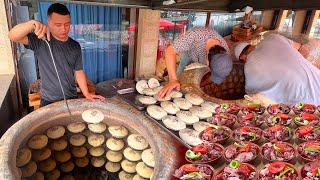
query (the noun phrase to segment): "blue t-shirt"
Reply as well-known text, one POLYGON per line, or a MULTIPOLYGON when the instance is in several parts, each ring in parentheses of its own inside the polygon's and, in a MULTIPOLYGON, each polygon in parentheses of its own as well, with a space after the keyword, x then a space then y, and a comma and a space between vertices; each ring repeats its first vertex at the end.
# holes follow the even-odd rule
MULTIPOLYGON (((66 97, 68 99, 77 97, 76 83, 75 76, 75 71, 81 70, 83 69, 82 60, 81 48, 79 43, 69 37, 67 41, 65 42, 60 41, 51 36, 51 40, 49 42, 55 61, 57 68, 66 97)), ((50 53, 49 48, 46 42, 37 38, 37 36, 33 33, 28 34, 29 45, 25 45, 25 47, 34 51, 35 56, 38 60, 40 74, 41 84, 41 89, 42 99, 52 102, 58 101, 63 99, 63 96, 56 73, 50 53)))

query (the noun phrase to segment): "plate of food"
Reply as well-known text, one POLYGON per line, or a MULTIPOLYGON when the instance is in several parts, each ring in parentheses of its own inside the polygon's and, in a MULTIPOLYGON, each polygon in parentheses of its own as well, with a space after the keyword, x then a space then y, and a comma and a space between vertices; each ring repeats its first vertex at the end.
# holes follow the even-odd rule
POLYGON ((302 167, 300 172, 302 180, 319 180, 320 178, 320 160, 315 160, 317 161, 310 162, 306 164, 302 167))
POLYGON ((310 125, 313 126, 320 126, 320 121, 319 117, 314 114, 303 112, 301 113, 297 116, 294 119, 295 124, 298 126, 310 125))
POLYGON ((225 180, 229 179, 244 180, 256 180, 257 178, 257 172, 254 166, 251 165, 246 163, 242 163, 238 161, 234 160, 232 161, 231 161, 229 165, 225 166, 222 170, 217 173, 215 180, 225 180))
POLYGON ((219 113, 230 113, 236 115, 237 115, 241 108, 238 106, 234 104, 224 103, 221 104, 217 107, 215 111, 216 111, 217 115, 219 113))
POLYGON ((216 114, 209 118, 207 118, 207 122, 208 122, 215 125, 222 126, 226 126, 230 128, 232 128, 235 123, 237 119, 237 116, 233 114, 227 113, 218 113, 220 114, 216 114))
POLYGON ((199 136, 201 140, 216 143, 224 143, 230 137, 231 133, 231 129, 225 126, 221 126, 211 125, 212 126, 207 128, 203 131, 199 133, 201 134, 199 136))
POLYGON ((256 159, 259 154, 260 150, 259 146, 253 143, 249 142, 234 142, 234 143, 226 147, 224 151, 224 157, 226 161, 231 162, 232 160, 236 160, 240 162, 247 163, 252 162, 256 159))
POLYGON ((241 112, 244 114, 252 113, 253 112, 260 115, 264 114, 264 113, 266 109, 265 107, 260 104, 262 103, 256 102, 250 102, 248 103, 242 107, 241 108, 241 112))
POLYGON ((214 170, 212 166, 205 164, 184 164, 186 165, 182 165, 179 169, 176 169, 173 175, 175 178, 180 179, 195 179, 208 180, 212 180, 214 177, 214 170))
POLYGON ((292 118, 288 115, 283 113, 279 113, 275 115, 270 115, 266 120, 266 124, 270 127, 276 125, 280 125, 289 126, 291 124, 292 120, 292 118))
POLYGON ((280 162, 280 161, 278 162, 273 162, 265 165, 259 172, 259 179, 264 180, 295 180, 299 179, 299 174, 297 170, 294 165, 284 162, 280 162))
POLYGON ((297 139, 303 142, 304 141, 320 140, 320 127, 315 127, 308 125, 304 126, 301 126, 295 130, 295 135, 296 139, 297 139))
POLYGON ((313 161, 320 158, 320 141, 310 141, 302 143, 298 146, 297 150, 299 154, 299 155, 303 160, 307 162, 309 161, 313 161))
POLYGON ((189 162, 194 164, 198 164, 209 163, 213 162, 217 160, 221 157, 222 157, 222 153, 224 149, 225 148, 221 145, 217 143, 203 142, 205 143, 200 144, 196 146, 192 147, 192 149, 187 150, 185 154, 185 159, 189 162))
POLYGON ((243 126, 233 131, 232 138, 237 142, 244 141, 255 142, 259 141, 262 135, 262 131, 261 129, 257 127, 247 126, 243 126))
POLYGON ((302 103, 304 102, 300 102, 296 104, 292 107, 293 112, 298 115, 299 114, 304 113, 302 112, 313 114, 316 110, 316 106, 312 104, 302 103))
POLYGON ((288 143, 280 141, 276 141, 272 142, 269 142, 262 145, 261 150, 261 154, 262 158, 270 162, 280 161, 284 161, 287 162, 295 158, 296 151, 295 150, 294 146, 288 143))
POLYGON ((272 104, 267 107, 267 112, 271 115, 275 115, 279 113, 288 114, 289 114, 291 110, 289 106, 285 104, 279 103, 281 104, 272 104))
POLYGON ((264 139, 268 140, 269 141, 288 141, 292 138, 293 134, 292 133, 292 129, 289 127, 288 127, 281 125, 275 125, 271 127, 270 127, 263 131, 263 135, 264 139))
POLYGON ((238 119, 238 123, 242 126, 250 126, 259 127, 264 123, 265 119, 263 115, 260 115, 253 112, 249 112, 251 113, 248 113, 239 117, 238 119))

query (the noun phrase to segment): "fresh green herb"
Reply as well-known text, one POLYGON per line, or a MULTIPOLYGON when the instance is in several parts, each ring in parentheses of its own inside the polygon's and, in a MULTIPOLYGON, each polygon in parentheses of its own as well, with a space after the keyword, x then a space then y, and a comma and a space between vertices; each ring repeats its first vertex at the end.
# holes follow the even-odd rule
POLYGON ((203 175, 201 173, 197 172, 191 172, 193 173, 189 173, 181 177, 181 179, 203 179, 203 175))
POLYGON ((240 143, 242 144, 240 144, 236 142, 235 141, 234 145, 241 148, 245 148, 246 146, 247 145, 240 143))
POLYGON ((298 108, 301 109, 304 107, 304 103, 303 102, 299 102, 298 104, 298 108))
POLYGON ((318 167, 316 176, 318 176, 319 178, 320 174, 320 167, 319 169, 318 167))
POLYGON ((295 117, 294 120, 297 124, 302 125, 308 125, 309 123, 310 122, 306 120, 302 120, 304 119, 300 117, 295 117))
POLYGON ((203 177, 203 175, 201 173, 197 172, 194 172, 187 174, 188 179, 189 178, 193 178, 197 177, 197 179, 202 179, 203 177))
POLYGON ((280 117, 274 116, 272 119, 272 124, 278 124, 276 123, 280 122, 281 118, 280 120, 280 117))
POLYGON ((240 166, 240 162, 236 160, 232 160, 229 165, 229 167, 233 168, 234 169, 238 168, 240 166))
POLYGON ((199 153, 195 153, 191 150, 186 151, 186 154, 185 154, 187 158, 194 160, 196 160, 200 159, 201 155, 200 151, 199 153))
POLYGON ((288 132, 290 138, 292 136, 292 132, 291 128, 287 127, 285 128, 289 131, 288 132))
POLYGON ((277 179, 277 180, 281 180, 282 176, 283 176, 289 172, 294 173, 294 169, 289 167, 285 169, 281 172, 280 173, 277 179))
POLYGON ((307 147, 303 150, 307 153, 312 153, 317 152, 315 153, 320 153, 320 150, 316 148, 312 147, 307 147))
POLYGON ((274 149, 278 152, 281 152, 279 147, 275 146, 277 145, 275 144, 272 145, 273 149, 274 149))
POLYGON ((313 130, 318 132, 319 130, 320 132, 320 127, 318 127, 313 130))
POLYGON ((256 133, 253 132, 249 132, 248 135, 254 138, 251 140, 254 141, 256 140, 256 133))
POLYGON ((221 103, 221 108, 224 109, 228 109, 229 108, 229 104, 225 103, 223 103, 222 105, 221 103))

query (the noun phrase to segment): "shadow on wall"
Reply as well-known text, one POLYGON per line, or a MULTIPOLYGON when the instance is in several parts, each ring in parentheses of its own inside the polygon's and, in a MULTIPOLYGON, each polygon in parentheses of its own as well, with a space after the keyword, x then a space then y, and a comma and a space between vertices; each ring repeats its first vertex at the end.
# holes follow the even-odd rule
POLYGON ((18 100, 17 97, 15 76, 13 76, 9 89, 6 94, 0 108, 0 115, 1 119, 0 124, 0 136, 2 136, 10 126, 14 124, 19 118, 18 100))

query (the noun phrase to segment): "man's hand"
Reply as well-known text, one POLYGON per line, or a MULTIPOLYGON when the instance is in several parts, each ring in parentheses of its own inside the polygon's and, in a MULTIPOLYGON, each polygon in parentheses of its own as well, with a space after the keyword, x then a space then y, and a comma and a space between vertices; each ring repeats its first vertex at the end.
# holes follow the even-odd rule
POLYGON ((41 39, 48 39, 46 40, 50 41, 50 32, 48 26, 38 21, 34 20, 32 22, 33 24, 35 36, 36 34, 38 38, 41 39))
POLYGON ((85 98, 92 101, 97 100, 105 100, 106 98, 102 96, 89 93, 88 94, 84 94, 85 98))
POLYGON ((180 89, 180 84, 178 80, 175 80, 171 81, 162 89, 161 90, 158 94, 159 98, 163 98, 169 94, 170 94, 173 89, 181 90, 180 89))

